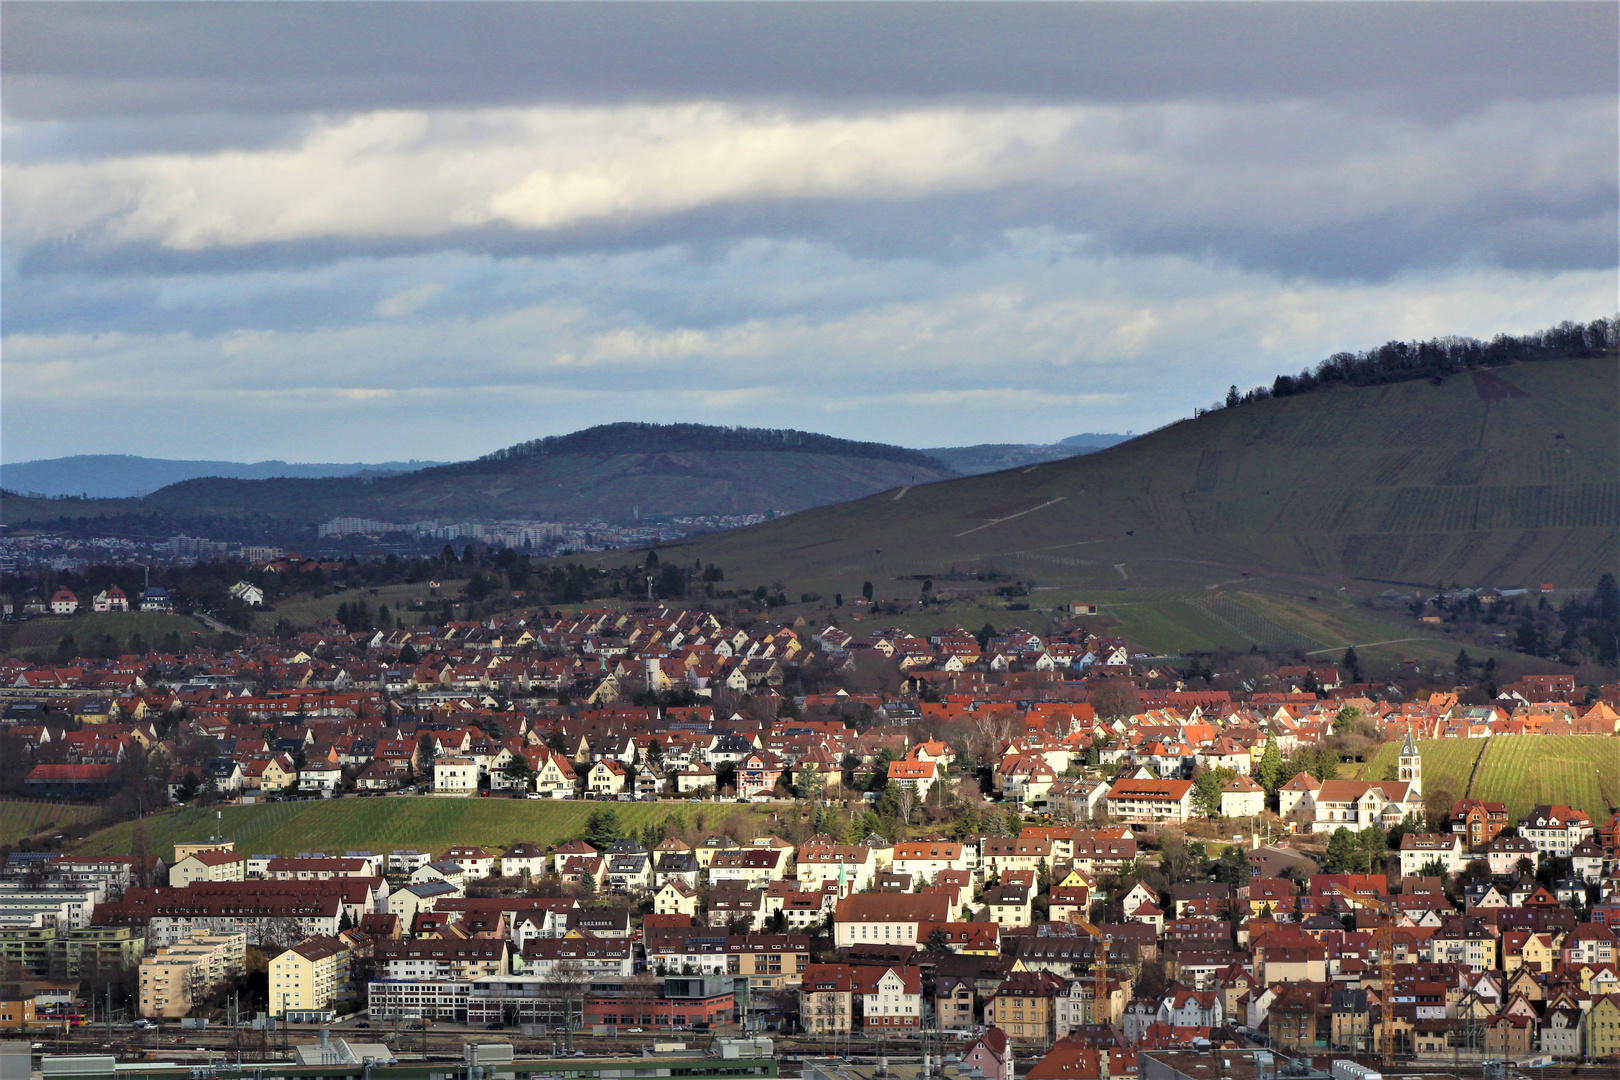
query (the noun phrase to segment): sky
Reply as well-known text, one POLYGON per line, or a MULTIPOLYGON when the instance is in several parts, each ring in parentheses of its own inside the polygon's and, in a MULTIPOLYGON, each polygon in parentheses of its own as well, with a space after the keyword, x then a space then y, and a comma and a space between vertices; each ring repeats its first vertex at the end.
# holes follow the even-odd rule
POLYGON ((1618 6, 1611 3, 578 3, 10 3, 3 5, 0 264, 0 461, 100 452, 233 460, 348 461, 468 458, 514 442, 624 419, 790 427, 913 446, 1050 442, 1079 432, 1144 431, 1331 354, 1397 339, 1526 331, 1617 311, 1618 6))

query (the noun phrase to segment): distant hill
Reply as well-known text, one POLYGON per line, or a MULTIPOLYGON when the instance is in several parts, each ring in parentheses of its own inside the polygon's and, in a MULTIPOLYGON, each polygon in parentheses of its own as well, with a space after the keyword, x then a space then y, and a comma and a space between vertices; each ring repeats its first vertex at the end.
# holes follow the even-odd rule
POLYGON ((974 475, 1027 466, 1093 452, 1125 441, 1129 435, 1086 434, 1071 437, 1056 444, 981 444, 959 447, 928 448, 921 452, 944 463, 955 472, 965 475, 974 475))
POLYGON ((861 582, 996 569, 1025 579, 1086 589, 1219 583, 1248 572, 1431 585, 1437 581, 1506 585, 1550 583, 1587 587, 1620 562, 1620 369, 1612 355, 1549 360, 1365 385, 1329 381, 1205 413, 1097 453, 1015 470, 881 494, 693 542, 684 554, 724 565, 729 580, 783 580, 789 587, 856 592, 861 582))
POLYGON ((220 477, 251 480, 278 477, 315 478, 403 473, 443 463, 431 461, 364 463, 289 463, 275 459, 250 463, 223 461, 160 459, 128 455, 97 454, 0 464, 0 485, 11 491, 36 493, 52 497, 62 495, 87 495, 93 498, 125 498, 143 495, 174 483, 200 477, 220 477))
POLYGON ((1135 436, 1130 432, 1123 434, 1087 433, 1071 436, 1059 441, 1058 446, 1082 449, 1080 450, 1104 449, 1126 441, 1135 436))
POLYGON ((884 444, 850 441, 802 431, 623 423, 523 443, 472 461, 422 468, 402 475, 305 479, 193 478, 163 487, 138 500, 42 501, 7 495, 0 499, 0 514, 8 524, 51 521, 63 514, 76 517, 143 514, 192 519, 211 516, 269 519, 297 527, 343 515, 404 523, 449 517, 624 521, 668 514, 731 515, 800 510, 916 483, 930 483, 955 475, 947 466, 919 451, 884 444))

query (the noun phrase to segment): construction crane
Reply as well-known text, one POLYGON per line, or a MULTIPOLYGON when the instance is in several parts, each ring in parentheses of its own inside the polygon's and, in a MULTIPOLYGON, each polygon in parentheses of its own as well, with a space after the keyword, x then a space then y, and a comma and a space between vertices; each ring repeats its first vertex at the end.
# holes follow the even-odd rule
POLYGON ((1379 957, 1380 981, 1380 1020, 1381 1064, 1386 1072, 1394 1065, 1394 1017, 1393 1013, 1394 979, 1394 942, 1395 916, 1389 905, 1372 897, 1358 895, 1340 885, 1333 885, 1334 892, 1355 906, 1366 906, 1377 915, 1377 933, 1375 939, 1379 957))

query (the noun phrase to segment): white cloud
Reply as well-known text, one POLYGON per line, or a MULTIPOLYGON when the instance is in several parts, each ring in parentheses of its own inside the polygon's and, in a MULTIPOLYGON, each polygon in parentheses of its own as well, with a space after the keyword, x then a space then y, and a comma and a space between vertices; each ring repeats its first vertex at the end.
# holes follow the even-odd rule
POLYGON ((429 112, 381 111, 318 121, 290 146, 208 153, 174 153, 5 166, 5 227, 15 243, 101 233, 117 242, 153 242, 178 250, 321 239, 425 238, 488 225, 533 232, 658 216, 726 203, 802 199, 893 199, 1034 185, 1096 199, 1103 217, 1135 229, 1251 229, 1281 237, 1405 216, 1420 226, 1483 214, 1583 219, 1614 190, 1612 137, 1617 115, 1612 97, 1502 104, 1436 125, 1392 116, 1361 117, 1322 103, 915 107, 817 115, 712 102, 613 107, 508 108, 429 112))

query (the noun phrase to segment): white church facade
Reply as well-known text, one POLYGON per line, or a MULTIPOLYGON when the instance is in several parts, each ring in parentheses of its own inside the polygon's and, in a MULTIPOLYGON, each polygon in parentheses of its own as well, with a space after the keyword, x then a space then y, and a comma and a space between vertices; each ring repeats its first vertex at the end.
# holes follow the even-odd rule
POLYGON ((1421 758, 1409 731, 1400 752, 1396 780, 1370 782, 1347 780, 1318 781, 1307 773, 1300 773, 1279 790, 1279 814, 1309 832, 1330 832, 1342 826, 1353 831, 1372 825, 1387 829, 1398 824, 1409 814, 1423 814, 1421 758))

